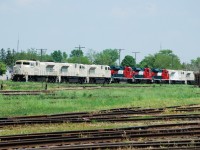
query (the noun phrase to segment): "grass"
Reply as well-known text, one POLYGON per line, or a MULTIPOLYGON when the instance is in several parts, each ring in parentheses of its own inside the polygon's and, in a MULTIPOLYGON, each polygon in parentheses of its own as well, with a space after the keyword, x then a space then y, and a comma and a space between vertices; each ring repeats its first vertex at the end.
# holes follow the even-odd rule
MULTIPOLYGON (((124 107, 135 107, 150 108, 171 106, 178 105, 199 104, 200 96, 195 93, 200 93, 200 89, 192 86, 184 85, 161 85, 163 86, 156 85, 152 85, 152 87, 148 88, 105 88, 90 90, 67 90, 57 91, 55 96, 40 95, 38 96, 11 96, 9 97, 0 95, 0 111, 1 109, 0 117, 16 116, 23 115, 32 115, 49 114, 70 112, 93 111, 98 111, 98 110, 115 108, 124 107), (58 97, 58 99, 54 99, 54 97, 58 97)), ((16 89, 17 86, 21 90, 41 89, 41 83, 29 83, 21 82, 23 83, 13 82, 9 82, 6 84, 8 88, 16 89), (15 83, 15 86, 10 86, 15 83)), ((50 84, 49 88, 53 89, 58 87, 67 86, 66 84, 50 84)), ((134 86, 133 84, 128 86, 134 86)))
POLYGON ((96 122, 92 123, 71 123, 53 124, 43 124, 25 125, 9 126, 5 127, 2 129, 0 129, 0 136, 7 135, 27 134, 34 133, 56 132, 65 131, 84 130, 94 130, 101 129, 120 128, 137 126, 152 125, 166 123, 181 123, 178 121, 161 121, 157 122, 156 121, 152 122, 124 122, 112 123, 108 122, 104 123, 100 123, 96 122))
MULTIPOLYGON (((37 96, 6 96, 0 95, 0 117, 6 117, 27 115, 31 115, 50 114, 71 112, 94 111, 105 109, 129 107, 156 108, 179 105, 200 104, 200 94, 195 94, 200 92, 200 88, 194 88, 194 86, 182 85, 150 85, 150 88, 144 88, 140 87, 134 88, 102 88, 90 90, 85 89, 81 90, 64 90, 56 91, 55 96, 45 95, 44 94, 37 96)), ((151 124, 151 122, 139 123, 100 123, 95 121, 91 123, 72 124, 72 123, 37 125, 13 126, 1 128, 0 130, 0 135, 21 134, 32 133, 58 131, 81 130, 92 129, 113 128, 133 126, 140 125, 146 125, 151 124)), ((45 83, 36 83, 14 82, 8 81, 3 83, 4 90, 44 90, 45 83)), ((48 89, 52 90, 60 88, 62 89, 71 86, 77 87, 81 85, 73 84, 48 84, 48 89)), ((144 86, 144 84, 130 84, 127 86, 144 86)), ((125 84, 113 84, 110 86, 125 86, 125 84)), ((90 85, 83 85, 86 86, 92 86, 90 85)), ((98 84, 93 86, 99 86, 98 84)))

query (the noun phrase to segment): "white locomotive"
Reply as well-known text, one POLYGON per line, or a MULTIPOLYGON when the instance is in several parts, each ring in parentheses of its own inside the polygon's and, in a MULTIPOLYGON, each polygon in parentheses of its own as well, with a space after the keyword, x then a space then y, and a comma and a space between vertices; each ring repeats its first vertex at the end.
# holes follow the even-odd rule
POLYGON ((110 67, 106 65, 89 65, 81 64, 65 63, 45 62, 26 60, 17 60, 13 69, 13 75, 12 80, 15 81, 39 81, 56 82, 60 82, 79 83, 110 83, 111 78, 110 67))
POLYGON ((182 83, 189 84, 193 84, 195 79, 194 74, 194 72, 192 71, 174 70, 168 70, 169 74, 169 83, 182 83))

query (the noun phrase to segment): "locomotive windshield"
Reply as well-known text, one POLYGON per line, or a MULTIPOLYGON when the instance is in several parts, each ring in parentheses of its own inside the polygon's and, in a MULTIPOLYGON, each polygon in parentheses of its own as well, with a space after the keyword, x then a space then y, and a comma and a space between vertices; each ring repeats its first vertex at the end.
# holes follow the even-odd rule
POLYGON ((16 62, 16 64, 22 64, 22 62, 16 62))
POLYGON ((17 64, 15 65, 22 65, 20 64, 26 65, 30 65, 30 62, 23 62, 19 61, 15 63, 17 64))
POLYGON ((30 62, 23 62, 23 65, 30 65, 30 62))

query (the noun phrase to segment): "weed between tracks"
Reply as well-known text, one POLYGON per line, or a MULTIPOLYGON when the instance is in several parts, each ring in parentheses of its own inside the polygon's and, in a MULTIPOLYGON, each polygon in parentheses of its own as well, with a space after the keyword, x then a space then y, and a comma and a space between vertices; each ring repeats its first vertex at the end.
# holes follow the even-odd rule
MULTIPOLYGON (((140 126, 151 125, 169 123, 180 123, 180 121, 172 120, 174 121, 163 121, 145 122, 136 122, 138 123, 132 122, 127 122, 121 123, 123 122, 117 123, 111 123, 107 122, 101 123, 95 122, 97 123, 80 123, 76 124, 72 123, 52 124, 40 124, 28 125, 24 125, 8 126, 1 129, 0 127, 0 136, 7 135, 26 134, 35 133, 54 132, 66 131, 83 130, 102 129, 107 129, 116 128, 127 127, 140 126)), ((186 121, 184 121, 184 122, 188 122, 186 121)), ((183 124, 183 120, 182 122, 183 124)))

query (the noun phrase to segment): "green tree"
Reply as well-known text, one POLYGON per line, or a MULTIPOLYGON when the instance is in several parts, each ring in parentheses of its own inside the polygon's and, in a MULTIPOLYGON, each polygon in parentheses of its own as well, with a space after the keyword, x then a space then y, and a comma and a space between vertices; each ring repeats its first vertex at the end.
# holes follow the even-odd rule
POLYGON ((40 57, 37 53, 35 49, 27 49, 27 51, 25 51, 17 52, 13 51, 14 62, 17 60, 39 60, 40 57))
POLYGON ((155 54, 155 59, 154 66, 158 68, 162 68, 175 69, 180 69, 182 68, 180 60, 178 56, 172 53, 174 52, 171 50, 162 50, 160 51, 159 52, 155 54))
POLYGON ((191 60, 191 65, 193 69, 193 71, 199 72, 200 74, 200 57, 196 57, 198 58, 191 60))
POLYGON ((26 54, 24 51, 20 51, 22 52, 16 52, 14 56, 15 58, 15 60, 23 60, 27 58, 25 58, 26 54))
MULTIPOLYGON (((14 58, 15 62, 17 60, 40 60, 41 58, 40 54, 38 54, 36 50, 33 48, 29 49, 28 49, 25 51, 22 50, 21 52, 14 52, 14 58)), ((53 61, 53 59, 51 55, 47 54, 43 54, 42 56, 42 60, 45 61, 53 61)))
POLYGON ((84 58, 83 51, 81 50, 72 50, 70 56, 70 58, 68 58, 68 62, 73 63, 79 63, 88 64, 89 59, 88 61, 87 58, 84 58))
POLYGON ((0 60, 5 63, 6 61, 6 53, 5 49, 2 48, 0 52, 0 60))
POLYGON ((14 59, 12 58, 14 58, 11 52, 10 48, 7 49, 6 60, 6 65, 9 66, 13 66, 14 59))
POLYGON ((76 63, 87 64, 91 64, 90 60, 87 58, 89 57, 83 56, 79 57, 72 57, 68 58, 68 62, 71 63, 76 63))
POLYGON ((147 55, 149 56, 145 56, 145 58, 140 62, 139 66, 142 68, 146 68, 147 67, 151 68, 155 68, 154 64, 155 62, 155 56, 153 55, 147 55))
POLYGON ((174 54, 172 50, 168 50, 168 49, 166 50, 161 50, 157 53, 153 55, 146 56, 140 63, 141 68, 142 67, 159 68, 176 69, 181 69, 182 67, 181 62, 180 64, 180 60, 178 56, 174 54))
POLYGON ((52 53, 51 54, 51 55, 54 61, 57 62, 61 62, 63 58, 62 53, 60 50, 56 50, 52 53))
POLYGON ((118 54, 118 50, 116 49, 104 49, 106 50, 101 51, 103 52, 97 53, 96 58, 94 62, 96 64, 108 65, 113 66, 111 65, 116 65, 116 60, 117 60, 119 56, 118 54))
POLYGON ((63 62, 67 62, 67 58, 68 56, 66 52, 63 52, 62 54, 63 58, 63 62))
POLYGON ((0 75, 1 75, 5 74, 7 69, 6 68, 6 64, 2 62, 0 62, 0 75))
POLYGON ((38 55, 36 50, 33 48, 29 48, 31 49, 27 49, 27 51, 24 55, 25 59, 30 60, 39 60, 40 56, 38 55))
POLYGON ((78 50, 74 49, 76 50, 72 50, 70 56, 71 57, 79 57, 83 56, 83 51, 82 50, 78 50))
POLYGON ((121 66, 127 66, 134 67, 136 65, 135 60, 132 56, 128 55, 126 56, 125 57, 122 61, 121 64, 121 66))
POLYGON ((88 53, 87 51, 87 56, 89 60, 92 64, 94 64, 97 57, 97 52, 92 49, 89 49, 88 53))
POLYGON ((191 71, 196 69, 193 68, 195 67, 191 65, 193 64, 183 62, 182 65, 182 69, 187 70, 191 70, 191 71))
MULTIPOLYGON (((53 62, 54 61, 51 55, 46 54, 44 55, 43 56, 43 61, 46 62, 53 62)), ((39 59, 38 58, 38 60, 39 60, 39 59)))

